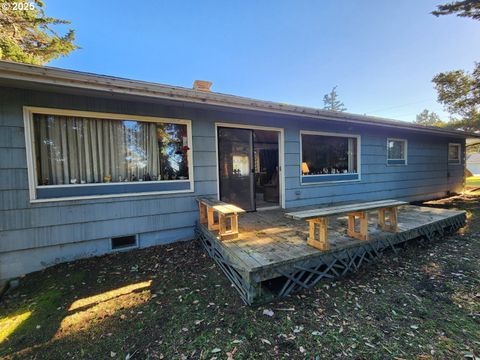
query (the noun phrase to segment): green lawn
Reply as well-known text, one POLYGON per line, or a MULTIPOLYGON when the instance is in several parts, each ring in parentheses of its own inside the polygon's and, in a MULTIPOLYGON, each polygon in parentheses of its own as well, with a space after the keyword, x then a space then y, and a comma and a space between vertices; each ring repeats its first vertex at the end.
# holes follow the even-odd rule
POLYGON ((411 244, 397 254, 387 253, 377 263, 364 267, 355 274, 336 281, 323 281, 315 288, 292 296, 282 301, 255 308, 245 306, 220 270, 206 255, 196 242, 181 243, 78 261, 57 266, 25 277, 19 287, 7 294, 0 305, 0 358, 7 359, 309 359, 337 358, 348 359, 472 359, 480 354, 480 221, 480 197, 465 196, 437 203, 436 206, 464 208, 469 211, 469 224, 461 233, 423 245, 411 244))
POLYGON ((466 187, 479 187, 480 189, 480 176, 474 176, 466 178, 466 187))

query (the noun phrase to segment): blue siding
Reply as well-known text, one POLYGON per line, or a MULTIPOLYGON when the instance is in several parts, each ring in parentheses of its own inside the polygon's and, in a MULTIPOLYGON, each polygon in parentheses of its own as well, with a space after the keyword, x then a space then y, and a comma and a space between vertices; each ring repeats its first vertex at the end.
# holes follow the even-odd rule
POLYGON ((390 165, 405 165, 406 163, 406 161, 401 159, 387 159, 387 163, 390 165))
POLYGON ((109 237, 127 234, 139 234, 139 245, 143 247, 191 238, 193 234, 193 226, 198 214, 195 197, 201 195, 217 196, 215 135, 215 122, 233 123, 284 128, 285 141, 284 145, 285 159, 284 173, 286 208, 355 200, 372 200, 395 198, 412 201, 443 196, 449 191, 459 191, 463 185, 463 166, 447 164, 448 142, 459 142, 458 139, 436 136, 427 136, 414 132, 367 126, 342 124, 325 120, 314 120, 249 112, 175 106, 169 103, 131 101, 108 98, 78 96, 26 90, 0 88, 0 279, 16 276, 55 263, 81 257, 104 254, 110 250, 109 237), (41 203, 30 203, 29 198, 22 105, 178 118, 192 119, 195 192, 49 202, 41 203), (300 177, 300 130, 337 132, 361 135, 361 181, 302 185, 300 177), (408 140, 408 166, 388 166, 386 156, 386 137, 404 138, 408 140))

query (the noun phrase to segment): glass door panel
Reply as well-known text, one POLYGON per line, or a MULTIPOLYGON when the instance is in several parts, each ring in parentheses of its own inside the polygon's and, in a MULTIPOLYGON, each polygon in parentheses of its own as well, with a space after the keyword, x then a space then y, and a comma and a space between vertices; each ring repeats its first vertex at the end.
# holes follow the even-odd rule
POLYGON ((255 130, 253 132, 254 145, 255 173, 255 201, 257 209, 279 205, 280 196, 279 161, 279 133, 275 131, 255 130))
POLYGON ((230 128, 218 127, 218 143, 220 194, 220 198, 222 201, 236 205, 247 211, 255 211, 255 203, 254 198, 255 190, 253 162, 253 134, 252 130, 246 129, 230 128))

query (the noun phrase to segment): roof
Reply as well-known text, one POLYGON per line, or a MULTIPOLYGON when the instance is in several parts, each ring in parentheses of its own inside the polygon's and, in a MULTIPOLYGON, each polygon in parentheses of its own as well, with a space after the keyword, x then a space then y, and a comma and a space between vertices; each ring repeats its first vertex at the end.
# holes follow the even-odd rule
POLYGON ((182 87, 96 74, 43 66, 24 64, 7 61, 0 61, 0 79, 73 88, 95 90, 104 92, 171 100, 197 104, 208 104, 228 108, 243 109, 271 113, 277 113, 317 119, 323 119, 344 122, 412 130, 461 137, 475 137, 480 138, 480 134, 470 133, 458 130, 453 130, 424 126, 408 122, 377 117, 341 112, 329 111, 321 109, 261 100, 214 92, 206 92, 182 87))
POLYGON ((466 160, 470 163, 480 163, 480 153, 475 153, 468 155, 466 160))

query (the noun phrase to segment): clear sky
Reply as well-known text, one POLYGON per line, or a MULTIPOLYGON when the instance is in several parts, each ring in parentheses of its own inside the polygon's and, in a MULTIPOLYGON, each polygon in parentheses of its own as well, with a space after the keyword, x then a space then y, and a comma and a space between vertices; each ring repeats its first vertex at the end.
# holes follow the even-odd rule
POLYGON ((339 95, 349 112, 412 121, 421 110, 428 108, 446 117, 441 105, 436 102, 436 93, 430 80, 438 72, 457 69, 472 70, 475 61, 480 61, 480 22, 450 15, 437 18, 430 14, 435 5, 449 1, 413 0, 338 0, 242 1, 238 0, 106 1, 83 0, 79 1, 45 0, 48 15, 70 20, 76 32, 77 43, 81 48, 65 58, 53 61, 48 65, 78 70, 187 87, 191 87, 195 78, 213 81, 212 91, 306 106, 322 107, 324 94, 337 85, 339 95))

